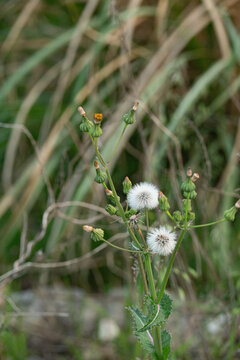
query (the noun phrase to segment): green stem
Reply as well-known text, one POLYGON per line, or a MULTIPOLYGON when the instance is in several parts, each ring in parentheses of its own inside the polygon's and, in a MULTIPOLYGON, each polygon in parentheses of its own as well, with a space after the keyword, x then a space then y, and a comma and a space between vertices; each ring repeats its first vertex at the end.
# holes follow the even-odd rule
POLYGON ((141 254, 139 253, 144 253, 144 251, 132 250, 123 248, 113 244, 105 239, 103 237, 101 240, 113 247, 119 250, 132 253, 136 253, 141 254))
POLYGON ((180 246, 186 231, 185 228, 181 233, 174 250, 172 254, 166 271, 164 277, 160 290, 160 292, 157 298, 157 304, 159 304, 161 300, 165 290, 170 274, 175 258, 178 250, 180 246))
POLYGON ((173 217, 167 209, 166 213, 171 220, 176 224, 178 223, 174 220, 174 218, 173 217))
MULTIPOLYGON (((145 256, 146 273, 147 273, 148 280, 150 293, 152 298, 155 303, 157 299, 154 281, 152 269, 151 262, 150 254, 148 252, 145 256)), ((159 359, 162 359, 162 351, 161 334, 160 327, 157 327, 153 329, 153 337, 156 353, 159 359)))
POLYGON ((146 220, 147 234, 149 231, 149 222, 148 209, 145 209, 145 216, 146 220))
POLYGON ((113 158, 115 154, 122 139, 128 125, 125 123, 124 127, 117 143, 108 162, 109 164, 113 158))
MULTIPOLYGON (((157 298, 157 302, 159 305, 166 288, 171 271, 176 255, 179 248, 181 244, 185 233, 187 229, 187 222, 188 208, 186 208, 185 215, 184 228, 181 233, 170 259, 167 269, 165 273, 163 281, 161 285, 160 292, 157 298)), ((189 193, 187 196, 187 200, 189 200, 189 193)))
POLYGON ((189 229, 194 228, 198 228, 210 226, 220 223, 224 222, 225 221, 227 220, 224 218, 223 219, 217 220, 217 221, 205 224, 197 225, 192 226, 188 227, 189 229))

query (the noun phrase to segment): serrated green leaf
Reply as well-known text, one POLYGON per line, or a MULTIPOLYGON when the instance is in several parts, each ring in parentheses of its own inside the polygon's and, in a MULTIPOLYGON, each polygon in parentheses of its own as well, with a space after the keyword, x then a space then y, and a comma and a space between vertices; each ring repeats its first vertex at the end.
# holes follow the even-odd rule
POLYGON ((140 332, 140 333, 148 330, 155 326, 162 326, 165 321, 164 312, 160 305, 158 304, 154 306, 154 312, 153 316, 150 317, 152 318, 149 318, 146 324, 137 331, 140 332))
POLYGON ((145 331, 144 333, 139 333, 138 330, 144 326, 146 324, 147 318, 145 315, 143 315, 139 309, 132 307, 128 307, 128 309, 131 313, 133 317, 135 324, 135 334, 137 337, 142 346, 148 353, 153 354, 155 353, 155 351, 153 343, 153 339, 149 331, 145 331))
POLYGON ((172 301, 169 296, 165 293, 164 293, 160 303, 160 305, 164 313, 165 321, 168 318, 172 310, 172 301))
POLYGON ((161 333, 162 346, 162 350, 163 360, 167 360, 168 356, 170 352, 170 342, 171 338, 169 333, 165 330, 162 330, 161 333))

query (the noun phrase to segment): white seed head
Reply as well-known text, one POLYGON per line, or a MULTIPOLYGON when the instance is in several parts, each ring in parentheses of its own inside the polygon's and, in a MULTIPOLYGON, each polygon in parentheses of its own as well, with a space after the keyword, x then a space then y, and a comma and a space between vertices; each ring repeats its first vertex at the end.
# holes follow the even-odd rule
POLYGON ((176 245, 176 233, 169 230, 164 226, 161 226, 161 227, 153 229, 148 233, 147 238, 147 243, 149 247, 150 251, 151 251, 160 255, 166 256, 172 253, 176 245))
POLYGON ((130 207, 135 210, 148 209, 153 209, 157 207, 158 205, 158 192, 159 192, 158 188, 154 185, 149 183, 144 182, 134 185, 132 188, 129 192, 127 198, 130 207))

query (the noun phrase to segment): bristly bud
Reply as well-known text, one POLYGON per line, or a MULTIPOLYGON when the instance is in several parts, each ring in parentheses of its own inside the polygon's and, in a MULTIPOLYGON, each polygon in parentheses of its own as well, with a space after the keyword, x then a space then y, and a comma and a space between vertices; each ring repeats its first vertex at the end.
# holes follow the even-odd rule
POLYGON ((192 176, 192 169, 189 167, 187 170, 187 176, 188 178, 192 176))
MULTIPOLYGON (((116 206, 116 202, 112 191, 108 189, 105 189, 105 193, 106 193, 108 199, 111 203, 112 204, 115 206, 116 206)), ((118 199, 120 202, 120 198, 118 195, 118 199)))
POLYGON ((165 211, 165 212, 169 210, 170 208, 170 207, 167 197, 162 193, 164 192, 159 191, 159 202, 160 210, 165 211))
POLYGON ((102 122, 103 116, 101 113, 95 113, 94 116, 94 120, 95 124, 100 124, 102 122))
POLYGON ((139 103, 137 102, 136 102, 132 109, 122 117, 123 121, 128 125, 134 124, 136 120, 135 117, 135 113, 137 109, 139 103))
POLYGON ((105 208, 106 211, 112 216, 112 215, 116 215, 117 213, 117 209, 113 206, 111 204, 107 204, 105 208))
POLYGON ((99 165, 97 161, 95 161, 94 164, 96 171, 96 175, 94 179, 94 181, 100 184, 104 183, 106 181, 107 177, 107 175, 102 171, 100 169, 99 165))
POLYGON ((104 237, 104 231, 101 229, 99 228, 97 228, 93 230, 91 234, 91 239, 96 242, 99 241, 103 241, 104 237))
POLYGON ((198 173, 194 173, 191 179, 193 181, 191 182, 196 182, 200 177, 198 173))
POLYGON ((229 209, 224 212, 224 218, 229 221, 233 221, 235 220, 235 216, 238 210, 239 209, 235 206, 233 206, 233 207, 229 209))
POLYGON ((132 184, 129 178, 126 176, 122 184, 123 186, 123 192, 126 196, 131 189, 132 187, 132 184))
POLYGON ((85 232, 91 232, 95 229, 91 226, 85 225, 84 224, 83 229, 85 232))
POLYGON ((240 199, 235 203, 234 207, 235 205, 235 208, 239 209, 240 207, 240 199))
POLYGON ((184 195, 186 194, 184 193, 189 193, 195 191, 196 186, 195 185, 190 177, 188 177, 187 180, 182 183, 181 188, 181 189, 183 193, 184 197, 188 197, 184 195))
POLYGON ((174 211, 173 213, 173 217, 176 222, 181 222, 183 218, 181 212, 177 210, 178 211, 174 211))

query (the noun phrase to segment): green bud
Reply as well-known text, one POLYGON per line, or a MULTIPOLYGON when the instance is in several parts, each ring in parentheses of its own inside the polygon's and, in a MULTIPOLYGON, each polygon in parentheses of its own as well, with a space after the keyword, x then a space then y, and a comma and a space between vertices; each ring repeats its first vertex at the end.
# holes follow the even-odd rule
POLYGON ((100 137, 102 135, 102 131, 101 126, 100 124, 95 124, 91 127, 90 132, 90 134, 94 137, 100 137))
POLYGON ((123 114, 122 120, 128 125, 134 124, 136 120, 135 117, 135 113, 137 109, 138 105, 138 102, 136 102, 132 109, 127 113, 124 116, 123 114))
POLYGON ((196 191, 192 191, 190 192, 184 192, 183 195, 185 198, 189 197, 189 199, 195 199, 197 195, 196 191))
POLYGON ((125 216, 127 219, 128 220, 129 220, 131 216, 137 214, 137 211, 132 209, 129 210, 125 212, 125 216))
POLYGON ((183 199, 182 202, 182 208, 184 213, 186 213, 186 211, 188 212, 192 210, 191 204, 191 200, 189 199, 183 199))
POLYGON ((181 222, 182 220, 182 215, 180 211, 174 211, 173 213, 173 217, 176 222, 181 222))
POLYGON ((195 213, 191 212, 189 212, 187 216, 187 220, 190 221, 194 221, 195 219, 195 213))
MULTIPOLYGON (((108 201, 109 200, 111 204, 115 206, 117 205, 113 194, 111 190, 107 189, 105 189, 105 192, 107 196, 108 201)), ((117 196, 119 202, 120 202, 120 198, 121 197, 117 196)))
POLYGON ((132 184, 129 178, 127 177, 126 176, 122 184, 123 186, 123 192, 126 196, 131 189, 132 187, 132 184))
POLYGON ((93 123, 89 120, 86 118, 82 118, 84 119, 81 123, 79 127, 80 127, 80 131, 85 132, 89 132, 92 127, 93 127, 93 123))
POLYGON ((104 183, 106 181, 107 177, 107 175, 102 171, 100 169, 99 165, 97 161, 94 161, 94 165, 96 170, 96 175, 94 179, 94 181, 100 184, 104 183))
POLYGON ((196 187, 191 178, 189 178, 184 182, 182 183, 181 188, 182 192, 185 193, 189 193, 195 190, 196 187))
POLYGON ((111 204, 107 204, 105 208, 106 211, 111 215, 116 215, 117 211, 117 209, 113 206, 111 204))
POLYGON ((159 200, 160 210, 164 211, 168 211, 170 208, 170 206, 167 198, 160 190, 159 195, 159 200))
POLYGON ((122 118, 124 122, 128 125, 134 124, 136 120, 135 117, 135 112, 132 110, 129 111, 129 112, 124 115, 123 116, 122 118))
POLYGON ((229 209, 224 212, 224 218, 229 221, 233 221, 235 220, 235 216, 237 212, 238 209, 234 206, 233 207, 229 209))
POLYGON ((94 229, 93 230, 91 233, 91 238, 92 240, 97 242, 98 241, 102 241, 104 237, 104 231, 102 229, 98 228, 94 229))

